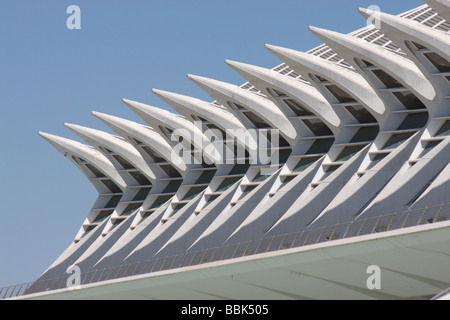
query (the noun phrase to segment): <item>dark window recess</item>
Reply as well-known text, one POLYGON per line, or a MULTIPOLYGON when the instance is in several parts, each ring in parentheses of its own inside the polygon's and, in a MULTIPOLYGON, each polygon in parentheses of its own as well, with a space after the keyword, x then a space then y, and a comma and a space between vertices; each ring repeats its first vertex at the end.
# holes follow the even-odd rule
POLYGON ((335 85, 328 85, 326 87, 333 96, 341 103, 354 102, 355 100, 353 97, 339 87, 335 85))
POLYGON ((269 175, 265 175, 261 174, 261 172, 260 170, 252 180, 252 182, 261 182, 265 180, 269 177, 269 175))
POLYGON ((92 165, 90 164, 85 164, 85 165, 97 178, 101 178, 106 177, 101 171, 92 165))
POLYGON ((134 169, 134 166, 132 165, 126 160, 121 156, 119 155, 113 155, 113 158, 125 169, 134 169))
POLYGON ((151 183, 144 175, 137 171, 133 171, 128 173, 141 185, 151 185, 151 183))
POLYGON ((450 76, 446 76, 445 78, 450 82, 450 76))
POLYGON ((111 231, 114 229, 124 221, 123 219, 116 219, 113 224, 110 230, 111 231))
POLYGON ((306 154, 320 154, 327 153, 331 147, 334 142, 334 139, 317 139, 309 149, 306 154))
POLYGON ((135 212, 136 210, 142 206, 142 203, 132 203, 131 205, 130 203, 120 215, 121 216, 128 216, 135 212))
POLYGON ((380 69, 376 70, 374 70, 372 71, 375 76, 388 88, 400 88, 404 86, 400 83, 400 82, 390 75, 384 71, 380 69))
POLYGON ((327 127, 325 123, 324 123, 319 119, 304 119, 303 122, 312 132, 315 136, 322 136, 333 135, 332 131, 327 127))
POLYGON ((361 60, 365 66, 366 67, 370 67, 375 66, 373 64, 365 60, 361 60))
POLYGON ((322 182, 324 180, 337 170, 340 166, 341 165, 337 165, 333 166, 330 166, 324 174, 321 179, 322 182))
POLYGON ((443 141, 432 141, 427 144, 422 152, 419 156, 418 158, 422 158, 423 157, 427 154, 435 147, 441 143, 443 141))
POLYGON ((268 88, 267 91, 274 97, 281 97, 288 96, 285 93, 278 90, 271 88, 273 89, 268 88))
POLYGON ((345 107, 347 110, 359 123, 364 124, 371 123, 375 123, 377 122, 373 115, 366 109, 364 107, 357 105, 359 106, 347 106, 345 107))
POLYGON ((247 195, 258 186, 247 186, 243 192, 239 199, 241 199, 245 197, 247 195))
POLYGON ((103 210, 105 211, 100 211, 98 215, 96 217, 93 222, 99 222, 103 221, 109 217, 114 211, 115 210, 103 210))
POLYGON ((233 102, 227 101, 227 104, 234 110, 246 110, 246 108, 239 104, 233 102))
POLYGON ((101 180, 101 181, 105 186, 106 187, 113 193, 122 193, 122 191, 113 181, 109 180, 101 180))
POLYGON ((144 152, 151 157, 154 162, 165 162, 167 161, 163 158, 157 155, 151 148, 147 146, 142 146, 144 147, 141 147, 144 152))
POLYGON ((183 208, 186 204, 182 203, 184 204, 177 204, 173 209, 172 215, 176 213, 183 208))
POLYGON ((423 45, 420 44, 416 42, 412 42, 417 49, 421 50, 428 49, 428 48, 423 45))
POLYGON ((290 149, 284 149, 279 151, 279 155, 278 164, 284 164, 288 159, 292 152, 292 150, 290 149))
POLYGON ((242 112, 242 113, 255 127, 260 129, 263 128, 270 128, 270 126, 260 117, 254 113, 250 111, 245 111, 247 112, 242 112))
POLYGON ((384 146, 383 149, 393 149, 397 147, 402 144, 402 143, 408 139, 415 133, 412 132, 410 132, 408 133, 395 134, 391 136, 391 137, 384 146))
POLYGON ((318 80, 320 82, 328 82, 328 80, 318 75, 314 75, 318 80))
POLYGON ((241 179, 241 177, 231 177, 229 178, 225 178, 216 190, 216 192, 224 191, 228 189, 230 187, 235 183, 241 179))
POLYGON ((184 197, 183 200, 192 200, 194 198, 206 188, 204 187, 194 187, 190 188, 184 197))
POLYGON ((141 188, 134 197, 132 201, 141 201, 145 200, 151 190, 151 188, 141 188))
POLYGON ((160 165, 159 167, 165 172, 168 177, 172 178, 181 177, 181 175, 172 165, 168 164, 166 165, 160 165))
POLYGON ((167 185, 162 193, 175 193, 177 191, 180 186, 182 182, 182 180, 178 180, 174 181, 170 181, 168 185, 167 185))
POLYGON ((439 137, 443 136, 446 136, 450 134, 450 121, 446 121, 443 125, 438 131, 435 136, 439 137))
POLYGON ((92 230, 96 228, 96 226, 88 226, 85 230, 84 234, 81 236, 84 237, 89 234, 92 230))
POLYGON ((443 171, 446 167, 445 165, 443 168, 439 170, 437 174, 431 178, 423 188, 413 197, 407 205, 408 206, 409 206, 415 203, 419 198, 431 185, 438 177, 443 171))
POLYGON ((445 59, 436 53, 434 52, 430 53, 425 53, 424 56, 441 72, 450 72, 450 63, 445 59))
POLYGON ((428 121, 428 114, 429 113, 425 112, 423 113, 419 113, 409 114, 398 128, 398 130, 419 129, 425 126, 428 121))
POLYGON ((314 157, 304 158, 299 161, 292 171, 295 172, 302 172, 305 170, 314 163, 322 157, 320 156, 316 157, 314 157))
POLYGON ((246 173, 250 166, 250 164, 236 164, 229 173, 229 175, 241 174, 245 174, 246 173))
POLYGON ((366 170, 368 170, 374 167, 375 166, 388 155, 388 153, 385 153, 381 154, 377 154, 373 159, 369 165, 366 170))
POLYGON ((304 106, 292 99, 285 99, 283 100, 290 109, 298 116, 308 116, 313 115, 313 113, 307 110, 304 106))
POLYGON ((378 134, 379 132, 379 126, 372 126, 368 127, 364 127, 360 128, 351 140, 350 142, 352 143, 363 142, 369 142, 374 140, 378 134))
POLYGON ((206 184, 210 182, 214 176, 216 172, 216 170, 207 170, 209 171, 204 171, 196 181, 195 184, 206 184))
POLYGON ((409 91, 402 91, 400 92, 393 92, 393 95, 403 104, 405 108, 410 110, 421 109, 426 109, 425 105, 413 94, 409 91))
POLYGON ((364 145, 360 145, 358 146, 353 146, 345 147, 343 151, 341 153, 337 158, 336 161, 346 161, 353 157, 356 154, 361 150, 363 149, 364 145))
POLYGON ((115 208, 120 201, 120 198, 121 200, 122 196, 112 196, 110 200, 108 202, 104 207, 105 208, 115 208))
POLYGON ((168 195, 166 196, 162 196, 162 195, 155 199, 155 200, 151 206, 150 209, 155 209, 160 207, 173 197, 173 196, 168 195))
POLYGON ((219 197, 219 195, 213 195, 209 197, 205 205, 205 207, 206 207, 212 203, 213 201, 219 197))
POLYGON ((281 188, 283 187, 295 178, 297 176, 288 176, 284 177, 283 181, 280 187, 281 188))

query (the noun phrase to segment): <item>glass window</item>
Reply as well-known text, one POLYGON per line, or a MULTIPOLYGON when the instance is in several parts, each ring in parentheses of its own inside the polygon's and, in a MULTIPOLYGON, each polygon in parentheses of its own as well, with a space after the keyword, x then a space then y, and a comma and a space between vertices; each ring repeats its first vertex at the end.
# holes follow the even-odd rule
POLYGON ((132 203, 131 205, 130 203, 120 215, 121 216, 128 216, 135 212, 136 210, 142 206, 142 203, 132 203))
POLYGON ((353 146, 345 147, 343 151, 341 153, 337 158, 336 161, 346 161, 348 160, 360 151, 364 146, 365 145, 361 145, 357 146, 353 146))
POLYGON ((235 183, 241 179, 241 177, 232 177, 228 178, 225 178, 216 190, 216 192, 219 192, 227 190, 230 187, 235 183))
POLYGON ((92 165, 87 163, 85 165, 96 177, 101 178, 106 177, 101 171, 92 165))
POLYGON ((366 170, 368 170, 374 167, 375 166, 388 155, 388 153, 384 153, 382 154, 377 154, 373 159, 366 170))
POLYGON ((418 158, 422 158, 423 157, 427 154, 435 147, 441 143, 443 141, 432 141, 427 144, 422 152, 419 156, 418 158))
POLYGON ((145 200, 151 190, 151 188, 143 188, 139 190, 135 196, 132 201, 141 201, 145 200))
POLYGON ((404 86, 396 79, 384 71, 380 69, 378 69, 372 71, 375 76, 388 88, 399 88, 404 86))
POLYGON ((172 215, 176 213, 182 209, 186 204, 184 203, 182 204, 177 204, 173 209, 172 215))
POLYGON ((115 210, 102 210, 104 211, 100 211, 96 217, 93 222, 95 222, 95 223, 103 221, 109 217, 114 211, 115 210))
POLYGON ((337 170, 340 166, 341 165, 333 165, 335 166, 330 166, 324 174, 321 179, 322 182, 324 180, 337 170))
POLYGON ((398 92, 393 92, 393 94, 404 106, 406 108, 410 110, 419 109, 424 109, 426 108, 424 104, 413 94, 409 91, 402 91, 398 92))
POLYGON ((424 113, 419 113, 409 114, 405 119, 401 125, 399 126, 398 130, 417 129, 419 129, 426 125, 426 124, 428 120, 428 113, 426 112, 424 113))
POLYGON ((353 143, 361 142, 372 141, 375 139, 379 132, 379 126, 371 126, 369 127, 364 127, 360 128, 351 140, 350 142, 353 143))
POLYGON ((142 146, 144 147, 141 147, 144 152, 151 157, 154 162, 165 162, 167 161, 163 158, 157 155, 151 148, 147 146, 142 146))
POLYGON ((101 180, 101 181, 105 186, 106 187, 113 193, 122 193, 122 190, 112 181, 108 179, 109 180, 101 180))
POLYGON ((117 196, 112 196, 108 202, 104 207, 105 208, 115 208, 120 201, 122 197, 121 195, 117 196))
POLYGON ((190 188, 184 197, 183 200, 191 200, 197 196, 200 193, 204 190, 205 190, 205 187, 194 187, 190 188))
POLYGON ((158 208, 164 204, 174 196, 168 195, 162 195, 158 197, 157 197, 151 206, 150 209, 154 209, 158 208))
POLYGON ((332 131, 327 127, 325 123, 323 123, 320 119, 316 118, 318 119, 306 119, 302 120, 305 125, 312 131, 315 136, 320 136, 333 135, 332 131))
POLYGON ((177 177, 181 177, 181 175, 172 165, 168 164, 166 165, 160 165, 160 168, 165 172, 168 177, 173 178, 177 177))
POLYGON ((296 101, 292 99, 285 99, 283 100, 290 109, 298 116, 308 116, 313 115, 313 113, 309 111, 302 105, 296 101))
POLYGON ((239 199, 241 199, 245 197, 247 195, 258 186, 254 185, 252 186, 247 186, 243 192, 239 199))
POLYGON ((435 136, 439 137, 449 135, 450 133, 450 121, 447 120, 444 124, 438 131, 435 136))
POLYGON ((348 112, 360 123, 362 124, 371 123, 375 123, 377 122, 373 115, 366 109, 359 105, 357 106, 347 106, 345 107, 348 112))
POLYGON ((205 205, 206 208, 209 204, 210 204, 216 199, 220 196, 218 195, 213 195, 209 197, 205 205))
POLYGON ((384 149, 393 149, 397 147, 403 143, 405 141, 411 137, 414 133, 412 132, 408 133, 406 133, 396 134, 392 135, 383 148, 384 149))
POLYGON ((302 172, 308 168, 308 167, 321 158, 320 156, 316 156, 318 157, 314 157, 304 158, 299 161, 292 171, 295 172, 302 172))
POLYGON ((126 160, 121 156, 119 155, 113 155, 113 158, 125 169, 134 169, 134 166, 132 165, 126 160))
POLYGON ((205 184, 210 182, 214 176, 216 172, 216 170, 207 170, 209 171, 204 171, 200 176, 195 183, 196 184, 205 184))
POLYGON ((236 164, 229 173, 229 175, 241 174, 245 174, 250 166, 250 164, 236 164))
POLYGON ((297 176, 288 176, 284 177, 283 181, 280 187, 281 188, 283 187, 295 178, 297 176))
POLYGON ((320 154, 327 153, 331 147, 334 142, 334 139, 317 139, 310 148, 307 152, 306 154, 320 154))
POLYGON ((242 113, 255 127, 260 129, 263 128, 270 128, 270 126, 260 117, 254 113, 250 111, 245 111, 247 112, 242 112, 242 113))
POLYGON ((151 185, 151 182, 141 173, 137 171, 133 171, 128 173, 141 185, 151 185))
POLYGON ((445 59, 436 53, 434 52, 430 52, 432 53, 425 53, 424 56, 441 72, 450 72, 450 63, 445 59))
POLYGON ((182 182, 182 180, 177 180, 173 181, 170 181, 162 193, 173 193, 177 191, 180 186, 182 182))
POLYGON ((329 91, 340 103, 353 102, 356 100, 349 94, 345 91, 343 90, 339 87, 335 85, 329 85, 325 87, 329 90, 329 91))

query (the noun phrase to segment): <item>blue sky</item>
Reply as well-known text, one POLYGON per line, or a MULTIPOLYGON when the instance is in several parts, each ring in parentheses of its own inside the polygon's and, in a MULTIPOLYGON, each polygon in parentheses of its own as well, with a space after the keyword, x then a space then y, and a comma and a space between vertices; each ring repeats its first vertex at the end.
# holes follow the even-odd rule
POLYGON ((0 287, 35 280, 70 244, 97 197, 96 190, 75 166, 38 135, 38 130, 82 141, 62 124, 68 122, 112 132, 90 113, 95 110, 143 123, 120 99, 125 98, 172 110, 150 91, 155 88, 192 96, 209 101, 213 100, 187 78, 186 74, 194 74, 240 85, 246 81, 223 62, 228 59, 270 68, 282 63, 263 47, 265 43, 306 51, 322 43, 307 30, 310 25, 347 33, 365 26, 366 21, 355 11, 359 7, 380 6, 383 12, 397 14, 423 4, 420 0, 318 0, 312 1, 296 0, 145 0, 58 0, 0 0, 0 104, 1 108, 0 145, 3 154, 0 161, 0 287), (69 30, 66 26, 67 15, 66 10, 69 5, 78 5, 81 10, 81 30, 69 30))

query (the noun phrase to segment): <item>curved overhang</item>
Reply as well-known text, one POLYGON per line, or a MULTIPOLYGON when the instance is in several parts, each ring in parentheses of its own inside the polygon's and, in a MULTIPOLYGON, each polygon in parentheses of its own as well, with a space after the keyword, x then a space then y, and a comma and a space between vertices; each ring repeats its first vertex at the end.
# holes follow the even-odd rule
POLYGON ((447 0, 421 0, 424 2, 440 15, 443 18, 448 22, 450 22, 450 2, 447 0))
POLYGON ((411 52, 405 42, 407 40, 415 41, 425 46, 434 51, 449 61, 450 61, 450 36, 444 32, 424 26, 418 22, 381 12, 376 12, 368 9, 360 8, 357 10, 366 18, 377 17, 377 26, 384 34, 395 42, 409 56, 416 59, 415 55, 411 52))
POLYGON ((314 27, 310 27, 311 31, 331 48, 340 56, 357 69, 359 68, 359 64, 354 60, 357 59, 365 60, 375 65, 403 84, 407 88, 414 93, 426 104, 434 100, 436 96, 436 92, 433 86, 414 63, 410 60, 400 55, 369 42, 349 35, 346 35, 336 32, 314 27))
POLYGON ((215 164, 224 163, 220 157, 221 153, 216 150, 211 150, 211 148, 206 148, 204 147, 210 145, 210 142, 199 127, 183 117, 162 109, 147 105, 139 102, 123 99, 123 102, 131 109, 135 112, 167 141, 171 145, 175 147, 178 143, 178 141, 173 141, 162 129, 169 129, 174 132, 179 136, 191 143, 197 150, 201 151, 203 155, 207 157, 209 161, 215 164))
MULTIPOLYGON (((66 157, 68 155, 75 156, 82 159, 97 169, 110 179, 123 191, 126 189, 127 185, 111 162, 102 154, 94 148, 72 140, 43 132, 39 132, 40 135, 66 157)), ((70 160, 76 164, 94 185, 98 189, 97 185, 94 182, 88 172, 83 169, 73 158, 69 157, 70 160)))
POLYGON ((268 97, 273 97, 267 90, 267 88, 273 88, 285 92, 289 95, 299 100, 309 111, 313 113, 319 118, 336 134, 342 125, 342 121, 333 108, 317 89, 310 85, 289 77, 280 74, 272 70, 238 62, 226 60, 226 63, 260 90, 265 93, 268 97))
POLYGON ((384 103, 374 90, 360 74, 319 57, 310 54, 271 45, 266 45, 266 48, 292 68, 296 72, 302 75, 312 83, 316 82, 311 78, 311 74, 325 78, 341 88, 347 92, 362 105, 380 122, 383 114, 387 111, 384 103))
POLYGON ((66 128, 67 127, 88 143, 96 148, 108 158, 108 156, 104 148, 109 149, 124 158, 149 179, 153 183, 158 179, 148 166, 139 152, 130 144, 122 139, 122 137, 117 137, 102 131, 73 124, 65 123, 66 128))
POLYGON ((112 129, 112 130, 126 139, 130 137, 142 142, 154 152, 163 158, 173 166, 180 174, 184 175, 188 169, 186 165, 178 155, 172 153, 172 148, 161 135, 151 128, 147 127, 135 122, 114 116, 98 112, 93 111, 92 114, 112 129))
POLYGON ((241 122, 231 113, 226 109, 205 101, 195 98, 179 94, 155 89, 151 90, 160 98, 176 110, 187 118, 193 115, 200 116, 205 119, 224 130, 231 129, 245 129, 241 122))
POLYGON ((235 85, 220 81, 194 75, 188 75, 189 78, 214 99, 215 99, 233 113, 235 111, 230 107, 229 102, 237 103, 241 105, 255 113, 263 119, 273 128, 279 129, 282 135, 288 139, 294 140, 298 136, 295 128, 288 118, 282 113, 276 104, 269 100, 263 97, 241 88, 235 85))

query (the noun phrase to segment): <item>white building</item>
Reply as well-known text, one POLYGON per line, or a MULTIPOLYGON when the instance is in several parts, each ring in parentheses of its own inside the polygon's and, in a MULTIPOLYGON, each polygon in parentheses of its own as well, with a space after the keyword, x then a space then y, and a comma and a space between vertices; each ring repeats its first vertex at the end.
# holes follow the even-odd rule
POLYGON ((397 16, 360 9, 360 13, 376 23, 347 35, 312 27, 311 31, 325 44, 306 53, 268 45, 267 49, 284 62, 272 70, 232 61, 226 63, 249 81, 240 86, 192 75, 188 77, 212 97, 213 103, 156 89, 154 93, 181 115, 129 100, 123 100, 146 124, 140 124, 97 112, 92 113, 111 128, 117 135, 70 124, 65 125, 80 136, 88 145, 44 133, 39 133, 79 168, 98 190, 99 196, 72 243, 50 267, 32 284, 1 289, 0 298, 75 299, 94 298, 199 299, 428 299, 450 287, 450 221, 450 165, 450 0, 425 0, 425 5, 397 16), (249 132, 265 133, 269 130, 279 133, 276 147, 263 145, 249 132), (279 162, 254 161, 252 154, 276 151, 279 162), (72 275, 65 271, 74 264, 81 272, 78 290, 71 288, 72 275), (373 288, 367 283, 373 265, 379 268, 379 287, 373 288), (189 159, 179 153, 180 141, 189 142, 189 159), (240 155, 232 152, 242 147, 248 149, 240 155), (210 130, 222 136, 211 139, 210 130))

